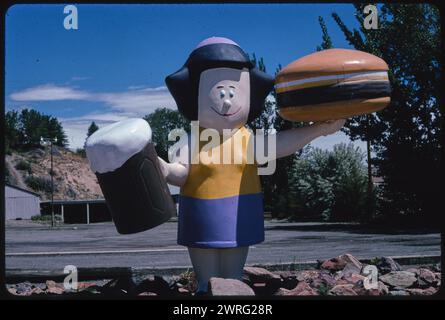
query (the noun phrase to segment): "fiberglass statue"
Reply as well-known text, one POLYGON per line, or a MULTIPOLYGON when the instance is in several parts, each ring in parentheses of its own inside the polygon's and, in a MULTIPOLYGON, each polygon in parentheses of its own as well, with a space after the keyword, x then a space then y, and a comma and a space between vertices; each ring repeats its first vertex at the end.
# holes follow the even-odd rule
MULTIPOLYGON (((245 137, 248 142, 252 144, 251 134, 245 127, 246 123, 258 117, 262 111, 265 99, 274 86, 274 78, 255 68, 248 57, 236 43, 226 38, 212 37, 201 42, 190 55, 184 66, 180 70, 166 78, 166 83, 176 102, 179 110, 188 120, 198 120, 200 130, 208 128, 217 130, 221 135, 224 129, 232 129, 232 136, 223 139, 220 145, 212 147, 213 151, 227 144, 233 144, 233 153, 241 156, 243 160, 238 163, 192 163, 191 159, 197 155, 189 151, 192 147, 191 143, 182 145, 181 155, 174 164, 159 160, 167 182, 181 187, 179 206, 178 244, 188 247, 191 260, 198 281, 199 291, 206 291, 210 277, 217 277, 237 279, 241 278, 249 246, 264 241, 264 229, 263 206, 260 181, 257 171, 258 160, 248 164, 248 143, 235 143, 245 137)), ((333 133, 340 129, 345 121, 340 120, 330 123, 317 124, 307 127, 281 132, 276 135, 276 158, 284 157, 292 154, 317 137, 333 133)), ((200 146, 198 153, 209 152, 200 146)))
MULTIPOLYGON (((336 132, 344 125, 344 120, 335 117, 332 107, 346 99, 359 98, 363 105, 370 106, 368 98, 375 98, 376 92, 385 91, 375 85, 383 75, 365 71, 358 84, 347 80, 344 85, 338 86, 344 76, 344 60, 353 61, 352 68, 362 68, 359 61, 370 62, 349 54, 354 50, 342 52, 326 50, 319 57, 315 56, 285 70, 277 84, 278 101, 289 120, 297 120, 303 113, 303 121, 320 121, 308 126, 288 130, 268 135, 268 141, 274 141, 274 153, 265 160, 252 151, 261 149, 257 137, 245 128, 246 123, 260 116, 266 98, 274 86, 274 78, 256 68, 239 45, 227 38, 213 37, 201 42, 193 51, 182 68, 166 78, 166 83, 177 104, 179 110, 187 119, 199 122, 198 133, 209 140, 210 134, 205 132, 209 128, 222 137, 222 141, 205 146, 199 141, 194 143, 191 134, 180 145, 169 163, 157 157, 153 147, 150 126, 143 119, 129 119, 98 130, 86 141, 86 151, 92 169, 96 174, 119 233, 135 233, 152 228, 168 220, 175 212, 166 182, 180 187, 178 222, 178 244, 186 246, 198 281, 198 292, 206 292, 210 277, 240 279, 250 246, 264 241, 263 207, 260 180, 258 174, 259 166, 294 153, 316 138, 336 132), (226 160, 225 151, 230 149, 229 162, 198 161, 210 153, 226 160), (313 98, 319 107, 313 120, 304 113, 312 108, 306 106, 313 98), (298 75, 300 69, 311 68, 315 75, 308 80, 298 75), (372 91, 363 79, 372 74, 372 91), (331 114, 323 118, 324 110, 328 110, 331 114), (321 84, 328 83, 329 89, 325 86, 318 88, 321 84), (322 72, 330 72, 335 75, 328 75, 322 72)), ((348 118, 348 113, 342 112, 340 118, 348 118)), ((306 69, 301 72, 307 77, 306 69)))

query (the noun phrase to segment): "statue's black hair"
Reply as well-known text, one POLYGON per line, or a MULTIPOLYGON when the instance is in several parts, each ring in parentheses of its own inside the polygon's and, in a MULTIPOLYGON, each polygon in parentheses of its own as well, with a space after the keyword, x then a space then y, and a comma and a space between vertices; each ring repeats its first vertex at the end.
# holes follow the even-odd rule
POLYGON ((192 52, 183 67, 176 72, 166 77, 165 81, 168 88, 175 100, 179 110, 188 120, 198 120, 198 95, 200 74, 205 70, 223 67, 241 69, 248 68, 250 76, 250 109, 248 119, 250 121, 256 118, 261 114, 265 99, 274 86, 274 78, 256 68, 247 55, 239 46, 233 44, 223 43, 216 43, 203 46, 196 49, 192 52))

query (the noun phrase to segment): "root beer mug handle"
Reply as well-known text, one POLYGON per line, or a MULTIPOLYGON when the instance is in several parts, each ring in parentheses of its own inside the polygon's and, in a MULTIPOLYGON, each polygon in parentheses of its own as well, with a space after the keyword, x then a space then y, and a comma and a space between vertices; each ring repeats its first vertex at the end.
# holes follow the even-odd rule
POLYGON ((118 232, 122 234, 129 234, 144 231, 155 227, 165 222, 176 214, 176 207, 170 194, 168 186, 162 174, 155 149, 151 139, 151 130, 147 122, 142 119, 129 119, 100 129, 88 138, 86 145, 87 156, 92 169, 95 173, 118 232))

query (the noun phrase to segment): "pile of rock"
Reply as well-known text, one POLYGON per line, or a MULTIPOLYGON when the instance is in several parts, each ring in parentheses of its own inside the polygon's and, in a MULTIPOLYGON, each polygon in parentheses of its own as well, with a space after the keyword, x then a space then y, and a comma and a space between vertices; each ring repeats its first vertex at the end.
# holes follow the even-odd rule
POLYGON ((404 270, 393 259, 385 257, 373 260, 377 273, 373 274, 371 268, 366 268, 367 264, 363 264, 350 254, 345 254, 338 257, 323 261, 319 261, 319 268, 312 270, 271 272, 261 268, 245 268, 244 284, 248 284, 258 296, 308 296, 321 295, 350 296, 365 295, 369 296, 390 295, 430 295, 436 293, 441 283, 441 273, 437 267, 431 268, 423 267, 404 270))
POLYGON ((190 273, 187 277, 183 275, 179 276, 147 276, 142 279, 129 277, 122 277, 114 279, 107 279, 95 281, 87 281, 79 282, 77 290, 69 289, 65 289, 63 283, 57 283, 51 280, 46 281, 46 283, 36 283, 24 282, 12 284, 7 284, 7 289, 11 294, 20 296, 43 295, 84 295, 86 296, 100 294, 104 294, 110 296, 163 296, 167 297, 190 296, 196 289, 196 282, 193 277, 193 273, 190 273))
MULTIPOLYGON (((52 280, 48 280, 44 283, 32 283, 28 281, 12 284, 7 284, 7 288, 9 292, 14 295, 20 296, 43 295, 52 295, 73 294, 77 294, 91 287, 92 290, 95 287, 102 287, 109 281, 103 280, 91 282, 79 282, 77 290, 67 289, 64 287, 63 283, 58 283, 52 280)), ((100 293, 98 290, 96 293, 100 293)))
MULTIPOLYGON (((441 282, 440 266, 419 267, 402 270, 401 266, 391 258, 385 257, 374 259, 367 264, 362 263, 349 253, 334 258, 319 262, 318 267, 314 269, 295 271, 277 271, 273 272, 259 267, 245 267, 242 281, 238 280, 217 278, 211 278, 209 282, 209 295, 216 296, 259 296, 263 297, 274 296, 317 296, 321 295, 342 296, 374 296, 389 295, 393 296, 408 295, 431 295, 437 292, 441 282), (375 267, 367 267, 371 264, 375 267)), ((163 276, 125 277, 116 279, 91 282, 80 282, 77 291, 68 291, 64 289, 62 284, 51 281, 41 284, 32 284, 28 282, 7 285, 10 293, 17 295, 52 295, 64 294, 89 295, 94 294, 142 296, 158 296, 169 297, 192 296, 196 290, 196 281, 193 272, 187 272, 177 276, 163 276)))

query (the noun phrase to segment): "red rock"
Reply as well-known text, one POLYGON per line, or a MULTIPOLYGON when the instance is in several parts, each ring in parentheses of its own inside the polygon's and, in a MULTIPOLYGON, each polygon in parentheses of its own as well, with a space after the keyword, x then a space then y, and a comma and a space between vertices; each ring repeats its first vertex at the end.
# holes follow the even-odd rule
POLYGON ((14 295, 17 295, 17 289, 15 288, 8 288, 8 292, 14 295))
POLYGON ((322 263, 321 268, 324 269, 331 271, 337 271, 341 270, 346 266, 346 262, 338 259, 339 258, 334 258, 327 260, 322 263))
POLYGON ((332 258, 323 262, 321 265, 321 268, 324 269, 331 271, 330 272, 343 270, 349 263, 349 267, 350 271, 354 270, 354 273, 360 273, 361 269, 362 269, 362 265, 355 257, 350 254, 344 254, 334 258, 332 258))
POLYGON ((406 289, 407 292, 411 295, 431 295, 435 294, 438 290, 439 289, 432 287, 431 287, 424 289, 416 288, 410 289, 406 289))
POLYGON ((62 285, 55 282, 51 280, 47 280, 46 283, 46 293, 59 295, 64 293, 64 289, 62 285))
POLYGON ((57 286, 53 286, 55 287, 51 287, 47 288, 46 292, 50 294, 55 294, 59 295, 64 293, 64 289, 57 286))
POLYGON ((296 275, 296 279, 300 282, 309 281, 312 279, 316 278, 320 275, 320 271, 318 270, 305 270, 303 271, 298 271, 296 275))
POLYGON ((341 296, 354 296, 358 295, 354 290, 354 285, 352 284, 346 284, 344 285, 337 285, 332 288, 329 292, 330 295, 341 296))
POLYGON ((300 282, 295 288, 290 291, 294 292, 296 296, 308 296, 317 295, 317 292, 305 282, 300 282))
POLYGON ((362 269, 351 263, 347 263, 344 268, 340 271, 342 275, 348 276, 349 275, 353 274, 360 275, 362 269))
POLYGON ((386 274, 380 277, 380 280, 384 283, 392 287, 397 287, 406 288, 412 286, 415 282, 416 284, 417 279, 414 273, 409 272, 405 271, 393 271, 391 272, 386 274))
POLYGON ((280 288, 275 294, 277 296, 311 296, 318 295, 316 291, 306 283, 304 282, 300 282, 294 289, 290 290, 284 288, 280 288))
POLYGON ((269 271, 263 268, 257 267, 245 267, 244 270, 244 274, 247 275, 252 282, 267 282, 272 280, 277 281, 281 281, 281 277, 280 276, 269 271))
POLYGON ((339 259, 344 261, 348 264, 350 264, 354 266, 356 268, 360 270, 363 268, 362 264, 360 261, 350 254, 344 254, 340 256, 339 255, 339 259))
POLYGON ((239 280, 233 279, 228 279, 212 277, 209 281, 209 292, 211 296, 254 296, 255 294, 253 290, 246 284, 239 280))
POLYGON ((409 268, 405 270, 405 271, 413 273, 417 275, 419 274, 419 269, 415 268, 409 268))
POLYGON ((436 277, 434 273, 428 269, 424 268, 419 268, 419 270, 418 275, 420 279, 429 284, 432 284, 436 282, 436 277))
MULTIPOLYGON (((352 284, 357 285, 363 287, 363 284, 365 277, 361 275, 357 274, 349 274, 347 275, 342 277, 342 280, 344 280, 348 283, 346 284, 352 284)), ((338 281, 337 282, 338 284, 338 281)))
POLYGON ((365 288, 366 294, 367 295, 373 296, 388 295, 389 293, 389 289, 383 282, 379 281, 378 284, 378 288, 376 289, 370 289, 366 290, 365 288))
POLYGON ((35 287, 37 288, 33 288, 31 291, 31 294, 33 294, 37 295, 45 293, 45 291, 38 287, 35 287))

